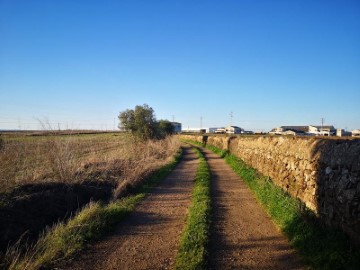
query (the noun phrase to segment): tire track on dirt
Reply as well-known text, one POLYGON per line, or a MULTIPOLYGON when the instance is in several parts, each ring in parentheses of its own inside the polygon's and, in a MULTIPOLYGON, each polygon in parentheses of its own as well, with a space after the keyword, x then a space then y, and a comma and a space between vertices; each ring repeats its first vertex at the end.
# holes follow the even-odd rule
POLYGON ((183 149, 183 159, 177 166, 161 184, 153 189, 150 193, 123 222, 120 223, 114 233, 92 246, 72 262, 68 263, 59 269, 169 269, 174 265, 179 242, 179 238, 184 226, 187 209, 190 204, 191 196, 191 192, 198 163, 197 155, 187 146, 183 149))
POLYGON ((209 164, 212 175, 213 220, 209 248, 209 269, 306 269, 301 262, 298 256, 291 247, 285 237, 278 230, 265 212, 258 203, 252 193, 233 171, 225 161, 211 151, 206 149, 202 149, 209 164))

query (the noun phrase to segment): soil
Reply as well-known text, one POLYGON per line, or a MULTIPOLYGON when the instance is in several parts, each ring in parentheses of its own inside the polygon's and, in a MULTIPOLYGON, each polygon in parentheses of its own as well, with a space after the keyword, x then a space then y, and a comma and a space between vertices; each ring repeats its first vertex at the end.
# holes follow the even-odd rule
POLYGON ((252 193, 245 184, 233 171, 225 161, 211 151, 203 149, 212 174, 212 184, 213 220, 210 240, 209 255, 209 269, 307 269, 303 265, 299 257, 291 247, 286 239, 279 231, 265 212, 258 203, 252 193))
POLYGON ((157 187, 153 189, 150 193, 123 222, 120 222, 115 232, 99 242, 89 246, 88 249, 71 261, 57 267, 57 269, 171 269, 174 265, 181 233, 185 224, 186 213, 191 201, 191 191, 193 184, 198 162, 197 156, 189 147, 185 147, 183 159, 167 178, 157 187))
POLYGON ((111 198, 114 187, 114 183, 103 181, 104 182, 94 181, 86 181, 80 184, 49 183, 43 184, 30 184, 21 186, 8 193, 4 193, 0 194, 0 253, 5 252, 8 245, 15 243, 21 238, 23 242, 31 243, 37 239, 39 234, 48 226, 50 226, 57 222, 69 218, 73 213, 91 201, 105 201, 111 198))

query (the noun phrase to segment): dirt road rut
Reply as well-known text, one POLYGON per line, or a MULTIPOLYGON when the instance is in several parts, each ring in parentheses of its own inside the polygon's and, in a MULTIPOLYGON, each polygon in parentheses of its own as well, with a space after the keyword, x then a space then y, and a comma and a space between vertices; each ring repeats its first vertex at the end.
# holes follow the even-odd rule
POLYGON ((225 161, 209 150, 202 149, 209 164, 212 175, 213 224, 211 234, 209 255, 210 263, 210 269, 305 269, 301 263, 299 258, 292 249, 286 239, 277 229, 263 209, 260 206, 251 192, 233 171, 225 161))
POLYGON ((160 185, 152 190, 152 191, 129 216, 125 221, 120 223, 115 233, 96 244, 91 247, 74 261, 60 269, 170 269, 174 265, 181 233, 184 227, 186 212, 191 200, 191 192, 198 163, 197 155, 187 146, 184 150, 183 160, 180 163, 160 185))
MULTIPOLYGON (((186 146, 183 160, 167 178, 144 199, 132 214, 124 221, 119 224, 115 233, 90 247, 87 251, 61 269, 173 269, 179 242, 179 238, 184 226, 187 209, 190 204, 192 187, 198 163, 197 155, 186 146)), ((209 269, 308 269, 302 263, 283 235, 277 229, 263 209, 259 205, 251 192, 233 171, 225 161, 209 150, 202 149, 209 164, 212 175, 212 203, 213 209, 211 234, 209 248, 209 269)))

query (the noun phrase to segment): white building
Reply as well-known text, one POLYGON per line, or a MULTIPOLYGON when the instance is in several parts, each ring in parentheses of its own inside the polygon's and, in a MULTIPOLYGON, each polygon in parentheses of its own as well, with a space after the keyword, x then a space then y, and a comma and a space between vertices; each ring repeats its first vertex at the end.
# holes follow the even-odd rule
POLYGON ((358 130, 353 130, 352 132, 352 136, 355 137, 360 137, 360 129, 356 129, 358 130))
POLYGON ((208 129, 208 133, 220 133, 216 131, 219 131, 217 130, 226 129, 224 127, 211 127, 208 129))
POLYGON ((282 135, 296 136, 299 134, 295 131, 291 130, 287 130, 283 132, 282 135))
POLYGON ((337 129, 336 132, 336 136, 340 137, 345 136, 350 136, 353 134, 350 132, 346 131, 343 129, 337 129))
POLYGON ((324 136, 328 136, 335 135, 336 131, 334 127, 332 126, 320 126, 311 125, 307 126, 283 126, 272 129, 268 134, 285 135, 293 134, 300 135, 311 135, 320 136, 318 135, 324 136), (292 132, 287 132, 290 131, 292 132))
POLYGON ((335 126, 315 126, 311 125, 310 124, 308 133, 311 134, 315 135, 328 136, 335 135, 336 131, 337 130, 333 127, 335 126))
POLYGON ((227 126, 225 130, 227 134, 242 134, 240 133, 244 130, 242 128, 235 126, 227 126))
POLYGON ((226 132, 226 131, 225 127, 220 127, 222 128, 217 128, 215 131, 215 133, 220 134, 225 134, 226 132))
POLYGON ((254 133, 254 131, 244 130, 241 131, 242 134, 253 135, 254 133))
POLYGON ((208 129, 202 128, 195 128, 189 127, 187 128, 182 130, 182 133, 208 133, 208 129))
POLYGON ((272 129, 269 133, 269 134, 278 135, 282 135, 284 131, 285 131, 283 127, 279 127, 272 129))

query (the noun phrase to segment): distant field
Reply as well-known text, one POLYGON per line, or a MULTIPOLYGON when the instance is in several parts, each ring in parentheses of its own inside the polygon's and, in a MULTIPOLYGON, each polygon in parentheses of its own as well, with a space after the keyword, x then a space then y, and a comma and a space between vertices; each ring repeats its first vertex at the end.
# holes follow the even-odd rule
POLYGON ((140 166, 144 171, 149 165, 153 166, 170 156, 174 151, 169 140, 147 143, 135 142, 128 134, 122 133, 84 134, 66 135, 62 134, 16 133, 6 133, 1 136, 3 142, 0 151, 0 193, 20 185, 29 184, 53 182, 76 183, 89 179, 105 180, 118 182, 119 179, 132 178, 134 173, 139 173, 140 166))

